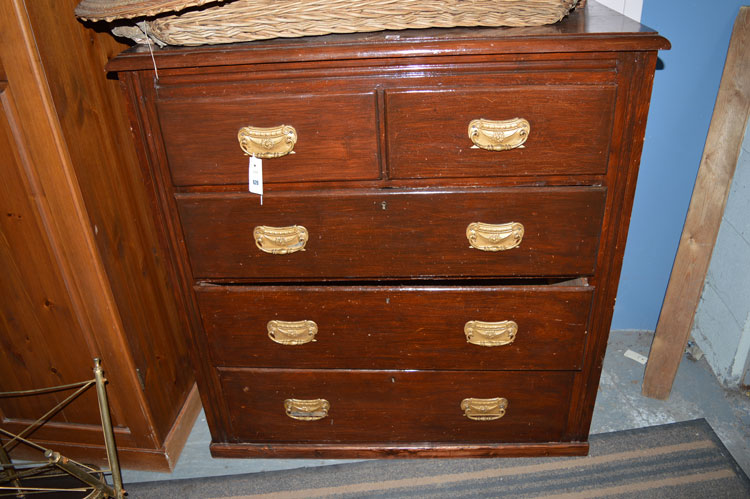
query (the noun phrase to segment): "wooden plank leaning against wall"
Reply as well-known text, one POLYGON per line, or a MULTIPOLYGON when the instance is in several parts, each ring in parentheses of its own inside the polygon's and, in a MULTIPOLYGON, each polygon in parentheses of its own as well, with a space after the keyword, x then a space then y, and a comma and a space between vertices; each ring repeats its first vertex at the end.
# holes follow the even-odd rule
POLYGON ((750 7, 742 7, 736 19, 713 114, 687 216, 645 371, 642 393, 650 398, 668 399, 687 342, 700 298, 732 182, 750 110, 750 7))
MULTIPOLYGON (((2 221, 0 225, 0 263, 4 270, 0 295, 0 392, 76 382, 91 377, 92 358, 101 355, 106 372, 120 458, 125 467, 167 470, 174 465, 200 407, 187 349, 187 329, 163 238, 147 197, 117 80, 108 79, 103 66, 111 56, 125 48, 107 34, 79 24, 72 13, 77 0, 1 0, 0 5, 0 145, 3 149, 2 221)), ((67 408, 35 434, 36 439, 72 457, 94 461, 105 457, 93 395, 86 396, 67 408)), ((55 395, 42 400, 0 400, 0 424, 12 431, 23 422, 35 419, 55 402, 55 395)))

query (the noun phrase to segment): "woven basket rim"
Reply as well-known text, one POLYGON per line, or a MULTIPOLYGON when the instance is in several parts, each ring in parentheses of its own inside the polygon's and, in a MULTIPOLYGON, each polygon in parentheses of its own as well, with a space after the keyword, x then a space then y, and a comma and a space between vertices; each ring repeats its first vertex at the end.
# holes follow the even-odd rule
POLYGON ((428 28, 476 27, 515 27, 536 26, 558 22, 579 4, 584 5, 586 0, 361 0, 354 2, 350 0, 151 0, 82 0, 75 11, 79 17, 91 20, 124 20, 128 18, 151 18, 137 24, 132 33, 123 31, 128 26, 115 26, 116 35, 133 39, 138 43, 150 40, 160 45, 196 45, 233 43, 274 38, 290 38, 328 34, 428 28), (91 14, 98 8, 98 14, 91 14))
POLYGON ((149 17, 171 12, 178 12, 187 8, 200 6, 209 3, 222 3, 226 0, 83 0, 75 7, 75 15, 83 20, 94 21, 105 21, 109 22, 119 19, 126 19, 142 17, 149 17))

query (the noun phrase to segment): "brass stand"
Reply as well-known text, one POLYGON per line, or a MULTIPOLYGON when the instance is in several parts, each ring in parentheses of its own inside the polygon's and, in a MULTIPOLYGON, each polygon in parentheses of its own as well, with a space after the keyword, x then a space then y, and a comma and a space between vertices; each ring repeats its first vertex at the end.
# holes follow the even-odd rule
POLYGON ((0 392, 0 397, 33 395, 68 389, 77 388, 77 390, 19 433, 15 434, 0 428, 0 434, 11 438, 0 446, 0 496, 12 496, 23 498, 30 494, 79 491, 87 494, 86 499, 110 498, 123 499, 125 492, 123 488, 106 391, 106 383, 99 359, 94 360, 94 379, 72 384, 33 390, 9 392, 0 392), (24 438, 92 385, 96 386, 97 396, 104 437, 109 469, 99 469, 79 463, 60 454, 24 438), (42 452, 46 460, 35 463, 13 464, 7 451, 16 442, 30 446, 42 452), (60 476, 72 476, 82 482, 82 486, 77 488, 63 488, 24 486, 21 479, 38 478, 51 478, 60 476), (104 477, 106 473, 111 473, 113 486, 108 485, 104 477))

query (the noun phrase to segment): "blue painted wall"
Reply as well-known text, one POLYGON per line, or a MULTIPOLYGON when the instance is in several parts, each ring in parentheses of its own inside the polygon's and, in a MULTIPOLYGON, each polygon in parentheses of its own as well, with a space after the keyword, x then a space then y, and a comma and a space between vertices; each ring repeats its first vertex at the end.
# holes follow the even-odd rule
POLYGON ((749 1, 723 0, 712 2, 692 0, 644 0, 641 22, 657 31, 670 40, 673 49, 659 53, 664 67, 656 72, 638 183, 612 328, 655 330, 691 196, 711 118, 734 22, 740 6, 749 1))

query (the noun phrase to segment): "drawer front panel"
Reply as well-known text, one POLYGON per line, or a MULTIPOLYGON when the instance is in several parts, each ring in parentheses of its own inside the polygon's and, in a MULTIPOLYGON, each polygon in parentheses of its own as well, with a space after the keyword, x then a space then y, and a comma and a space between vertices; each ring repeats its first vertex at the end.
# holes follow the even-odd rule
MULTIPOLYGON (((263 207, 256 196, 240 194, 178 194, 178 205, 194 276, 199 279, 222 278, 263 278, 278 279, 401 277, 426 276, 558 276, 587 275, 593 272, 606 194, 606 188, 519 188, 430 192, 384 191, 287 193, 265 195, 263 207), (492 251, 471 247, 468 228, 478 222, 504 226, 511 223, 523 224, 522 239, 510 234, 497 236, 501 243, 518 242, 512 249, 492 251), (286 228, 286 236, 275 238, 272 229, 264 229, 258 245, 255 240, 258 227, 286 228), (304 249, 293 231, 304 231, 304 249)), ((476 246, 491 249, 493 235, 490 230, 480 227, 476 246)))
POLYGON ((285 125, 291 125, 297 134, 292 154, 263 160, 263 177, 265 183, 343 180, 376 179, 380 177, 380 168, 378 160, 378 131, 376 113, 376 99, 373 93, 353 94, 299 95, 267 95, 256 97, 171 99, 158 101, 158 111, 173 182, 177 186, 199 185, 248 184, 248 157, 239 145, 238 132, 244 127, 270 128, 285 125))
POLYGON ((220 377, 232 424, 231 439, 247 442, 364 442, 547 442, 561 439, 564 430, 573 377, 570 372, 520 372, 486 373, 470 371, 349 371, 259 370, 219 369, 220 377), (461 404, 466 398, 481 399, 505 398, 507 402, 504 415, 498 419, 476 420, 466 416, 461 404), (323 399, 327 404, 327 410, 318 403, 309 402, 308 412, 298 403, 292 414, 298 417, 321 417, 316 420, 294 419, 286 414, 285 400, 316 401, 323 399))
POLYGON ((256 287, 196 286, 197 295, 214 365, 233 367, 273 367, 361 369, 466 369, 471 370, 580 369, 593 287, 544 286, 470 287, 321 287, 263 286, 256 287), (273 328, 286 326, 293 329, 278 334, 273 328))
POLYGON ((521 86, 500 88, 452 89, 388 91, 386 95, 386 115, 390 176, 394 178, 417 178, 532 175, 604 174, 606 170, 613 119, 615 96, 615 86, 521 86), (485 138, 492 133, 505 135, 509 150, 487 150, 474 147, 469 135, 469 125, 473 120, 482 119, 506 122, 516 118, 527 120, 528 128, 522 132, 518 122, 508 123, 499 128, 485 129, 485 138), (525 138, 512 136, 528 132, 525 138), (512 147, 520 143, 522 147, 512 147))

